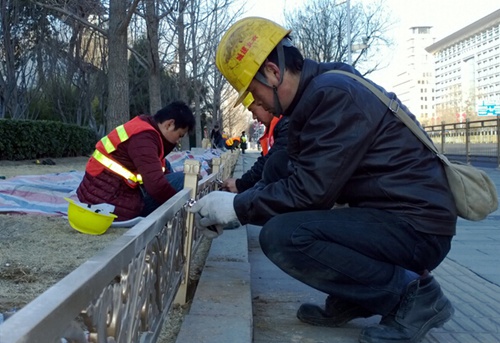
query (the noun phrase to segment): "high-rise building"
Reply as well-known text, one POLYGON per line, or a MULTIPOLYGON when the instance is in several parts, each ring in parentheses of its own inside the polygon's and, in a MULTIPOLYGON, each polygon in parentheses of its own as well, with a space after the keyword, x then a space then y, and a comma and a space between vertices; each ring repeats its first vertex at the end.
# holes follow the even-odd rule
POLYGON ((436 42, 425 49, 434 56, 435 90, 435 100, 436 112, 432 124, 438 124, 443 121, 448 122, 463 122, 466 118, 473 119, 478 119, 478 110, 485 104, 500 104, 500 9, 436 42))
POLYGON ((432 34, 432 26, 416 26, 410 28, 407 37, 403 46, 404 52, 401 57, 404 61, 401 70, 397 75, 394 90, 400 99, 419 120, 422 124, 428 124, 434 114, 433 76, 434 67, 432 57, 433 56, 424 49, 434 42, 435 38, 432 34))

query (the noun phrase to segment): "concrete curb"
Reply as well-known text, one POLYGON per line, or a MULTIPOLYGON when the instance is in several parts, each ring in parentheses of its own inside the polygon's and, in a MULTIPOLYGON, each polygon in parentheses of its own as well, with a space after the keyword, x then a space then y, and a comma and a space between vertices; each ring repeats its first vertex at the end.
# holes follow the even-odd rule
POLYGON ((213 240, 207 260, 199 281, 189 313, 185 317, 176 341, 178 343, 232 343, 237 342, 241 343, 252 342, 253 321, 250 276, 250 265, 248 259, 248 248, 246 227, 240 227, 233 230, 229 230, 219 237, 213 240))
MULTIPOLYGON (((253 339, 253 317, 250 279, 251 275, 248 253, 248 241, 246 225, 232 230, 227 230, 219 237, 212 241, 205 265, 198 283, 189 313, 185 317, 175 343, 251 343, 253 339)), ((241 154, 233 172, 234 177, 240 177, 244 171, 245 167, 241 154)))

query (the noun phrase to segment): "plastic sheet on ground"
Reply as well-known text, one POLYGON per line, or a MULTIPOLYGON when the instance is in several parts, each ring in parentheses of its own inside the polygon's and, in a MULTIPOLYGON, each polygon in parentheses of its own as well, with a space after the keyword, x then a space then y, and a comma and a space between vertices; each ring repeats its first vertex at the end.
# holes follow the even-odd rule
MULTIPOLYGON (((17 176, 0 181, 0 213, 39 214, 57 216, 67 216, 68 202, 63 198, 67 197, 77 201, 76 190, 83 178, 84 172, 80 171, 69 172, 40 175, 17 176)), ((170 163, 174 171, 183 171, 183 164, 186 159, 197 159, 201 164, 200 173, 203 178, 210 173, 208 161, 215 157, 220 157, 220 151, 208 149, 202 154, 193 154, 189 151, 173 152, 168 155, 167 159, 170 163)))

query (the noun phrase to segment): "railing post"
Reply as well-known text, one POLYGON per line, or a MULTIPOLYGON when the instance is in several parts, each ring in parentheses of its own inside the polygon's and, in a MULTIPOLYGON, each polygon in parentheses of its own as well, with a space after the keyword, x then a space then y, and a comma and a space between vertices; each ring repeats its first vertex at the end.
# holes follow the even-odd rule
POLYGON ((497 167, 500 168, 500 115, 498 116, 497 117, 496 125, 497 143, 497 167))
POLYGON ((219 173, 220 172, 221 164, 221 158, 213 158, 212 161, 212 173, 215 174, 219 173))
POLYGON ((445 148, 444 150, 445 138, 445 133, 446 135, 445 128, 445 123, 443 120, 441 123, 441 153, 444 154, 445 148))
POLYGON ((231 163, 231 156, 232 152, 231 151, 227 151, 224 155, 224 159, 222 163, 223 163, 224 167, 223 166, 224 170, 222 172, 224 175, 224 180, 231 176, 231 167, 229 166, 231 163))
POLYGON ((224 180, 228 178, 227 172, 228 156, 231 152, 229 151, 225 151, 221 156, 221 169, 223 170, 219 170, 221 174, 221 179, 224 180))
MULTIPOLYGON (((182 281, 175 297, 174 303, 183 305, 187 302, 187 298, 189 282, 190 266, 193 243, 194 231, 194 215, 191 213, 187 213, 186 218, 186 229, 185 227, 186 236, 184 242, 184 261, 182 281)), ((185 176, 184 181, 184 188, 191 188, 190 198, 195 199, 196 198, 198 182, 198 175, 200 171, 200 162, 196 160, 186 160, 184 163, 184 172, 185 176)))
POLYGON ((223 156, 223 168, 222 172, 223 176, 223 181, 231 176, 230 170, 231 156, 233 153, 233 151, 227 151, 223 156))
POLYGON ((470 119, 468 118, 466 118, 466 124, 465 143, 465 150, 466 164, 470 164, 470 119))
MULTIPOLYGON (((230 167, 231 172, 230 172, 232 176, 234 170, 238 160, 240 153, 239 149, 233 156, 232 154, 231 165, 231 169, 230 167)), ((244 159, 242 161, 244 164, 244 159)), ((244 167, 243 168, 244 170, 244 167)))

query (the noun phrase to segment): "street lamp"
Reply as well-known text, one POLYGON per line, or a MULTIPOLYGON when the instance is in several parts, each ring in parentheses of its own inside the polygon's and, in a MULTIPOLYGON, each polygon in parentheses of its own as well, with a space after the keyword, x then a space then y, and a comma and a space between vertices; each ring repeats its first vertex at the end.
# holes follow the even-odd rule
POLYGON ((350 0, 343 0, 338 2, 337 1, 336 5, 341 5, 345 3, 346 5, 347 28, 347 37, 348 57, 348 64, 352 64, 352 46, 351 37, 352 33, 351 24, 351 16, 350 12, 351 12, 350 0))
MULTIPOLYGON (((357 44, 353 45, 352 42, 352 36, 351 15, 351 9, 350 0, 345 0, 346 6, 347 28, 347 39, 348 53, 348 57, 347 61, 349 65, 352 65, 352 52, 355 51, 362 50, 366 48, 367 48, 367 38, 363 38, 363 43, 361 44, 357 44)), ((339 3, 342 4, 343 2, 339 3)))
POLYGON ((348 64, 351 65, 352 63, 352 58, 351 29, 351 24, 350 5, 350 0, 346 0, 346 4, 347 8, 346 12, 347 14, 347 36, 348 56, 348 64))

